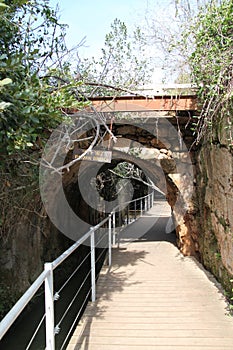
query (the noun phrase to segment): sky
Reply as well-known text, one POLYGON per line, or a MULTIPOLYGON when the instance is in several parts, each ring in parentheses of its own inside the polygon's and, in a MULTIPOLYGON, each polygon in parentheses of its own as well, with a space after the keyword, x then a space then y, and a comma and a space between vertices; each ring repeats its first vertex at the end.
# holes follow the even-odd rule
MULTIPOLYGON (((60 22, 70 25, 67 31, 66 42, 68 47, 70 48, 77 45, 85 37, 85 43, 79 48, 78 53, 81 58, 86 57, 98 56, 98 51, 100 54, 100 49, 103 47, 105 36, 111 29, 110 26, 116 17, 117 18, 126 23, 128 29, 133 28, 138 24, 144 23, 145 13, 148 8, 153 9, 152 15, 160 17, 160 10, 172 0, 50 0, 51 7, 55 7, 57 3, 59 6, 60 22)), ((155 67, 155 74, 158 84, 162 79, 162 70, 155 67)))
POLYGON ((86 40, 85 47, 80 50, 84 53, 91 54, 96 52, 99 48, 103 46, 105 36, 110 30, 110 26, 114 19, 118 18, 123 21, 129 26, 133 26, 145 11, 147 4, 147 0, 50 0, 51 5, 54 6, 58 3, 60 10, 61 21, 69 25, 69 29, 67 31, 67 42, 68 46, 73 46, 77 44, 86 36, 86 40))

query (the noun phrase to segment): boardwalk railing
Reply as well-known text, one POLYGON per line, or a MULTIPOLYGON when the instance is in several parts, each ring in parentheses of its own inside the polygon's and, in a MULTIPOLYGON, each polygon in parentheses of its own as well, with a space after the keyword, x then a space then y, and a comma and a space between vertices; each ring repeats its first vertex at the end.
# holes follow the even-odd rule
MULTIPOLYGON (((54 285, 53 280, 54 270, 68 258, 71 254, 75 252, 78 247, 89 240, 90 249, 90 253, 84 258, 82 262, 90 255, 91 268, 81 286, 84 284, 89 275, 91 280, 91 287, 85 298, 84 303, 91 295, 91 301, 95 301, 96 297, 96 264, 97 260, 95 256, 95 249, 100 241, 96 242, 95 233, 102 227, 108 226, 105 234, 107 239, 106 245, 108 252, 108 263, 111 267, 112 257, 112 247, 116 242, 116 216, 120 208, 124 205, 124 214, 127 218, 126 222, 121 217, 120 224, 121 225, 125 224, 127 225, 136 220, 137 214, 142 215, 144 211, 149 210, 153 205, 154 195, 153 191, 146 196, 145 196, 117 206, 113 210, 107 217, 98 224, 94 226, 68 249, 55 260, 52 262, 45 263, 44 270, 13 307, 1 322, 0 325, 0 341, 25 308, 42 285, 44 282, 45 309, 45 313, 39 323, 26 348, 26 350, 30 348, 42 324, 45 319, 46 331, 46 350, 55 350, 55 337, 59 332, 60 328, 60 324, 70 308, 71 308, 74 298, 56 326, 55 327, 54 306, 54 301, 59 300, 59 292, 54 293, 54 285), (131 221, 129 219, 131 211, 131 221)), ((81 312, 79 312, 60 349, 63 349, 70 334, 81 312)), ((78 296, 81 287, 80 287, 74 297, 78 296)), ((77 271, 82 263, 74 270, 77 271)), ((75 274, 73 274, 67 279, 69 279, 75 274)), ((66 285, 67 281, 62 285, 66 285)))

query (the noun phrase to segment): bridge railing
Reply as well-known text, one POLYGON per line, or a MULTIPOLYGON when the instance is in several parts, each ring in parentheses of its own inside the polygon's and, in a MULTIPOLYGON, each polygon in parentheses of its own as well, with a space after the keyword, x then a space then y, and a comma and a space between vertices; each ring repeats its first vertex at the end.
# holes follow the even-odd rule
MULTIPOLYGON (((26 348, 26 350, 30 348, 43 322, 45 321, 46 335, 46 350, 55 350, 55 336, 59 333, 61 321, 73 304, 71 303, 56 326, 55 324, 54 307, 54 302, 59 299, 59 292, 54 293, 54 270, 76 251, 76 249, 89 239, 90 253, 84 258, 75 271, 76 272, 85 259, 90 256, 91 268, 84 281, 90 274, 91 284, 90 289, 84 301, 87 301, 90 296, 93 303, 96 299, 96 281, 98 276, 96 276, 96 266, 97 260, 95 255, 95 251, 98 244, 106 236, 106 240, 108 255, 108 263, 111 267, 112 259, 112 248, 116 243, 116 238, 117 234, 116 229, 116 215, 121 207, 124 205, 124 211, 127 218, 126 222, 121 222, 121 224, 127 225, 136 220, 137 214, 141 215, 153 206, 154 196, 153 190, 151 193, 143 197, 141 197, 117 206, 113 210, 107 217, 98 224, 94 226, 69 248, 56 259, 52 262, 45 263, 44 270, 3 319, 0 324, 0 340, 1 340, 25 308, 42 285, 44 282, 45 312, 26 348), (107 225, 107 228, 105 233, 97 243, 94 235, 98 230, 107 225), (129 220, 129 212, 131 212, 131 220, 129 220)), ((60 349, 63 349, 73 328, 69 330, 69 331, 60 349)), ((80 287, 74 297, 76 297, 81 287, 80 287)), ((67 281, 62 285, 66 285, 67 281)), ((69 279, 74 275, 73 273, 69 279)))

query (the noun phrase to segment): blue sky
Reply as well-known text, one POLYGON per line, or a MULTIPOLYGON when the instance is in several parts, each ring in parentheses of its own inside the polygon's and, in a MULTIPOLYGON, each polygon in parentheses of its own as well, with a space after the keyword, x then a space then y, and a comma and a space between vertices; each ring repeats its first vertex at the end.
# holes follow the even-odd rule
MULTIPOLYGON (((73 46, 79 43, 82 38, 86 36, 86 44, 87 48, 82 48, 80 51, 87 54, 94 54, 98 49, 103 46, 105 36, 110 30, 110 24, 115 20, 113 19, 118 18, 126 23, 127 27, 131 27, 143 19, 149 0, 73 0, 50 0, 51 5, 53 6, 58 3, 60 8, 61 21, 69 25, 69 29, 67 31, 67 42, 68 46, 73 46)), ((163 5, 165 1, 158 1, 163 5)))
MULTIPOLYGON (((87 57, 97 56, 104 43, 105 35, 111 30, 110 26, 116 17, 117 18, 126 23, 128 29, 133 28, 138 24, 145 24, 144 20, 147 8, 150 8, 149 15, 155 18, 162 19, 162 9, 166 8, 167 13, 168 7, 164 7, 172 1, 170 0, 50 0, 51 7, 55 7, 58 3, 60 10, 60 22, 68 24, 70 26, 67 30, 67 46, 70 48, 76 45, 86 36, 85 46, 82 46, 78 51, 80 58, 87 57)), ((161 69, 155 67, 154 72, 156 81, 160 82, 163 74, 161 69)))

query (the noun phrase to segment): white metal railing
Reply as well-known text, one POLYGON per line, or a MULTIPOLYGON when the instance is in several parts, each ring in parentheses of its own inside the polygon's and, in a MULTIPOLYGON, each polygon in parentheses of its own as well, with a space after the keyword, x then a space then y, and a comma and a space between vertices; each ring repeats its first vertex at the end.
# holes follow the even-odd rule
MULTIPOLYGON (((61 289, 56 293, 54 293, 53 271, 73 253, 82 244, 89 239, 90 241, 90 252, 82 261, 75 271, 77 271, 85 259, 90 255, 91 264, 91 268, 83 284, 90 273, 91 279, 91 288, 86 297, 82 306, 83 307, 89 296, 91 293, 91 300, 93 303, 96 299, 96 273, 95 269, 96 265, 95 250, 97 244, 95 241, 95 232, 106 224, 108 225, 107 234, 108 263, 111 267, 112 259, 112 248, 116 243, 116 214, 121 205, 117 205, 108 216, 98 224, 94 226, 68 249, 56 259, 52 262, 45 263, 44 270, 3 319, 0 324, 0 341, 18 317, 31 300, 35 294, 44 282, 45 306, 45 313, 42 318, 26 349, 29 349, 41 325, 45 318, 46 328, 46 350, 55 350, 55 337, 59 332, 60 328, 60 324, 72 305, 71 303, 63 316, 55 327, 54 312, 54 301, 59 300, 59 293, 67 283, 67 280, 61 289)), ((133 221, 136 221, 138 211, 142 215, 144 211, 148 211, 153 206, 154 196, 154 192, 153 191, 146 196, 135 199, 129 202, 124 203, 127 218, 126 225, 130 224, 129 217, 130 206, 133 204, 133 221), (137 204, 139 203, 138 208, 137 210, 137 204)), ((71 328, 60 349, 63 349, 67 340, 73 328, 71 328)), ((74 325, 77 320, 80 313, 79 312, 72 326, 74 325)), ((76 298, 81 287, 75 295, 76 298)), ((75 274, 73 273, 68 280, 75 274)))

